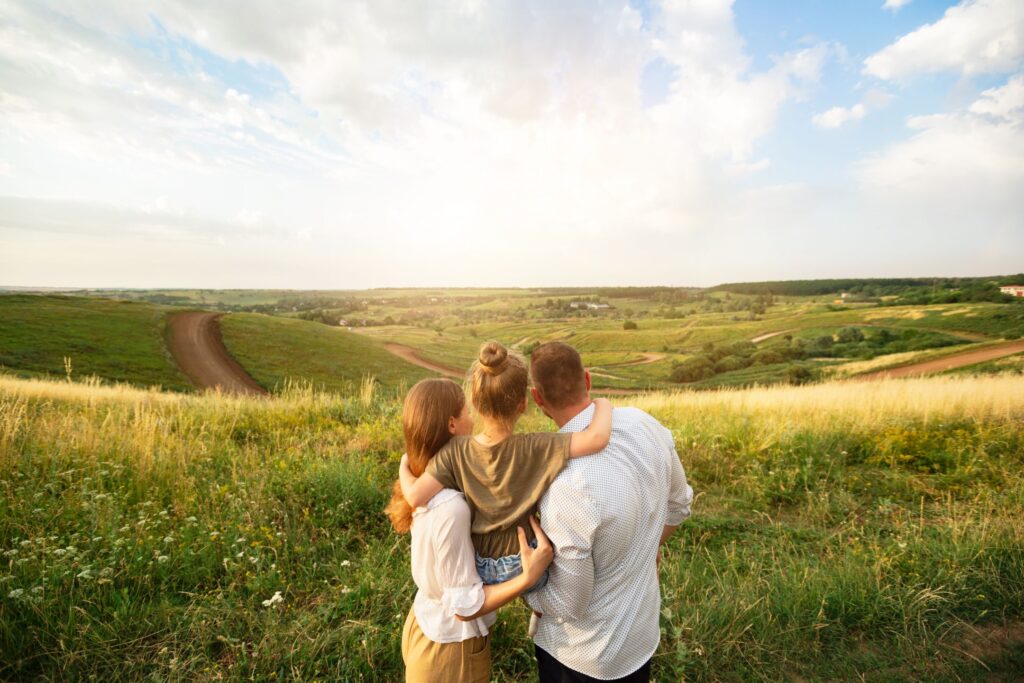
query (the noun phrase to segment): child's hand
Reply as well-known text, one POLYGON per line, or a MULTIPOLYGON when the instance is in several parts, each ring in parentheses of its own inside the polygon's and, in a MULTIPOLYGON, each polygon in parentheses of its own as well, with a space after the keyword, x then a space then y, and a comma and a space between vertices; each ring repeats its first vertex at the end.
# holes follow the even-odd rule
POLYGON ((525 530, 521 527, 517 529, 523 571, 530 579, 529 583, 531 586, 541 579, 544 573, 553 560, 554 552, 549 540, 535 517, 531 516, 529 521, 535 533, 537 544, 536 550, 530 546, 526 539, 525 530))

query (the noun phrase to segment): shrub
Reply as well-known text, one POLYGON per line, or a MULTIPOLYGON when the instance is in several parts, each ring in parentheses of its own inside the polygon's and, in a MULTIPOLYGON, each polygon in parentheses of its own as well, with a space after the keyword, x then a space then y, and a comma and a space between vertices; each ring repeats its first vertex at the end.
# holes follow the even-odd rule
POLYGON ((836 340, 840 343, 860 342, 864 340, 864 334, 859 328, 853 327, 849 327, 840 329, 836 336, 836 340))
POLYGON ((634 321, 630 320, 626 320, 623 324, 623 330, 634 330, 639 329, 637 325, 634 321))
POLYGON ((673 370, 670 376, 670 380, 674 382, 693 382, 713 376, 715 373, 715 367, 713 363, 709 358, 702 356, 698 356, 687 360, 677 365, 673 370))
POLYGON ((722 373, 742 369, 749 366, 751 364, 749 359, 733 355, 722 358, 714 366, 716 373, 722 373))
POLYGON ((794 365, 787 370, 786 377, 787 381, 791 384, 797 385, 806 384, 814 379, 814 375, 811 370, 804 366, 798 365, 794 365))
POLYGON ((757 365, 769 365, 783 362, 785 359, 781 354, 773 350, 768 349, 759 351, 752 356, 753 363, 757 365))

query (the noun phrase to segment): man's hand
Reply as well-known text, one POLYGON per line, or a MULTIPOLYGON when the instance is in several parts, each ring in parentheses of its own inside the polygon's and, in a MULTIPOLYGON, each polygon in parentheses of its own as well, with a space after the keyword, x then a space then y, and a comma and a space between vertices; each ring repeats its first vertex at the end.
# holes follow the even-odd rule
POLYGON ((535 517, 531 516, 529 520, 535 534, 537 543, 537 549, 530 546, 526 539, 525 531, 521 526, 517 529, 523 573, 529 577, 529 586, 533 585, 539 581, 553 560, 554 553, 552 545, 535 517))

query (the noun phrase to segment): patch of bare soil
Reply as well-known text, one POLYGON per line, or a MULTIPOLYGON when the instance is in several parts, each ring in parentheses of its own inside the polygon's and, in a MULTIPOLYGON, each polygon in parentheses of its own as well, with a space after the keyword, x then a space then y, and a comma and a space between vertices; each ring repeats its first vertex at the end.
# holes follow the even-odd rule
POLYGON ((183 312, 171 316, 168 322, 169 349, 179 367, 196 387, 204 389, 218 389, 226 393, 245 395, 266 395, 267 391, 256 382, 229 353, 223 343, 219 323, 220 314, 203 312, 183 312))

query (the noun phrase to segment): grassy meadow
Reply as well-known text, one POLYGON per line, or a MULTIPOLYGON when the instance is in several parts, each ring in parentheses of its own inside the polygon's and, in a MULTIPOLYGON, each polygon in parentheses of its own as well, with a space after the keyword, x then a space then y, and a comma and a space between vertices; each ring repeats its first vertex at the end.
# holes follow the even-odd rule
POLYGON ((143 386, 158 385, 168 389, 181 390, 191 389, 190 381, 179 371, 164 343, 165 317, 170 309, 153 304, 74 296, 2 295, 0 299, 0 369, 25 377, 66 376, 69 368, 73 378, 96 377, 143 386), (70 367, 65 366, 65 358, 70 359, 70 367))
MULTIPOLYGON (((163 393, 126 387, 0 377, 0 680, 297 680, 400 681, 400 630, 414 592, 408 570, 408 538, 393 534, 382 515, 401 449, 400 404, 393 392, 366 384, 362 391, 340 396, 291 385, 269 400, 163 393)), ((693 515, 669 542, 661 565, 663 639, 654 661, 654 680, 1014 680, 1024 667, 1024 467, 1024 379, 1003 375, 648 395, 620 400, 650 411, 672 430, 680 456, 697 493, 693 515)), ((494 637, 495 681, 521 681, 534 671, 523 606, 503 610, 494 637)), ((553 426, 533 410, 519 428, 548 431, 553 426)))
POLYGON ((291 318, 244 313, 225 315, 219 320, 225 347, 256 381, 269 390, 278 392, 290 382, 300 381, 312 384, 319 390, 351 394, 369 376, 388 388, 408 387, 420 379, 434 375, 429 371, 408 363, 387 352, 378 342, 343 329, 291 318))

